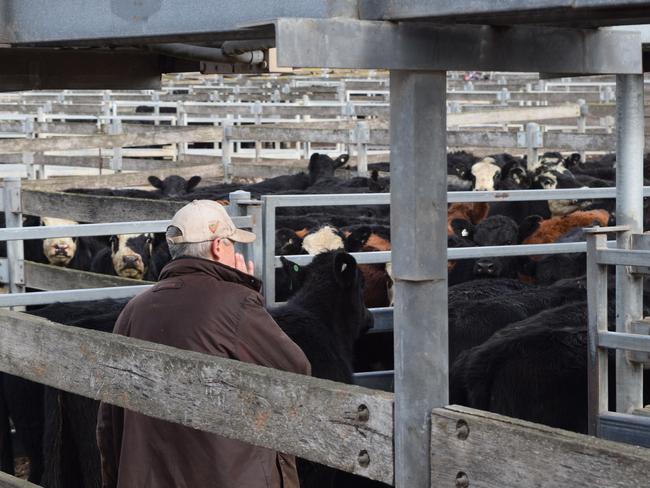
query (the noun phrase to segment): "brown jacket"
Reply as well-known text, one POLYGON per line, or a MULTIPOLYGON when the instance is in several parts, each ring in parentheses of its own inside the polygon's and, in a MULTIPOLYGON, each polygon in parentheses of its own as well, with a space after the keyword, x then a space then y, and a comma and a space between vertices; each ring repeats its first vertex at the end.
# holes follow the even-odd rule
MULTIPOLYGON (((259 280, 220 263, 194 258, 180 258, 169 263, 162 271, 159 283, 129 302, 117 320, 114 333, 185 349, 303 374, 310 374, 310 364, 301 349, 282 331, 263 307, 259 280)), ((295 488, 299 486, 294 457, 154 418, 102 403, 99 412, 97 434, 102 461, 103 488, 259 488, 295 488)))

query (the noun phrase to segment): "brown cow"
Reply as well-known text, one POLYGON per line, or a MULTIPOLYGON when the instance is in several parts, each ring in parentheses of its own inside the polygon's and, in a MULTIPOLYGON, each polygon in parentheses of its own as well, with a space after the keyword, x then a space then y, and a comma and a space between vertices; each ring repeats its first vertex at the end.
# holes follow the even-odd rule
POLYGON ((448 235, 457 235, 460 237, 469 237, 469 229, 458 229, 454 230, 454 225, 452 225, 454 221, 466 221, 474 225, 476 225, 488 216, 489 206, 486 202, 480 202, 476 203, 454 203, 449 206, 448 211, 448 235), (466 233, 462 231, 468 231, 466 233))
POLYGON ((544 220, 537 216, 532 216, 528 217, 522 226, 522 230, 523 244, 537 244, 554 243, 563 235, 569 231, 576 228, 587 227, 597 224, 601 226, 607 226, 609 221, 610 215, 606 210, 592 210, 588 211, 577 211, 567 215, 544 220))

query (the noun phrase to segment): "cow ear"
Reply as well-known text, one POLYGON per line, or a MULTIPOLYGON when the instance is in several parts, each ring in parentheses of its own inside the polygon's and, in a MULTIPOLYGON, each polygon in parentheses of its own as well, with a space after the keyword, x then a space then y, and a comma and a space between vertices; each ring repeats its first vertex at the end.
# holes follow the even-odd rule
POLYGON ((540 222, 544 219, 539 215, 530 215, 523 220, 519 227, 519 242, 523 242, 526 238, 530 236, 540 227, 540 222))
POLYGON ((320 154, 318 153, 313 153, 310 158, 310 164, 316 163, 315 162, 320 156, 320 154))
POLYGON ((109 244, 112 250, 115 251, 117 250, 118 239, 117 236, 113 235, 111 235, 109 239, 109 244))
POLYGON ((465 219, 453 219, 450 224, 455 234, 460 237, 472 240, 474 231, 474 225, 469 221, 465 219))
POLYGON ((344 247, 347 252, 357 252, 361 250, 363 246, 367 241, 371 234, 371 228, 367 226, 363 226, 358 228, 353 231, 345 238, 344 243, 344 247))
POLYGON ((334 160, 335 164, 334 167, 335 169, 341 167, 347 163, 349 159, 349 154, 343 154, 334 160))
POLYGON ((152 186, 156 188, 161 189, 163 188, 163 182, 157 177, 152 175, 148 177, 148 181, 152 186))
POLYGON ((285 273, 289 281, 289 286, 292 291, 294 291, 301 286, 304 278, 304 268, 294 262, 289 260, 282 256, 280 258, 282 265, 283 272, 285 273))
POLYGON ((192 191, 200 182, 202 180, 201 176, 193 176, 187 181, 185 190, 188 192, 192 191))
POLYGON ((470 219, 473 224, 478 224, 483 220, 488 217, 489 211, 489 204, 486 202, 478 202, 473 204, 470 213, 470 219))
POLYGON ((357 267, 356 260, 349 254, 344 252, 340 252, 335 255, 334 264, 334 272, 337 283, 344 288, 349 288, 355 283, 357 267))

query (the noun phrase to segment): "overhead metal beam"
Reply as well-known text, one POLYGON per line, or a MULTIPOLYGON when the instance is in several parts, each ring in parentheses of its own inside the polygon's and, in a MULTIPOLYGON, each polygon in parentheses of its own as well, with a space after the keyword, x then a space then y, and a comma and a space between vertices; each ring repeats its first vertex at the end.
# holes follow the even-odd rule
MULTIPOLYGON (((251 25, 281 17, 306 17, 319 18, 356 16, 357 0, 247 0, 243 2, 228 0, 110 0, 56 0, 3 0, 0 10, 0 43, 19 44, 109 44, 113 45, 134 42, 162 42, 169 40, 184 42, 205 39, 214 40, 214 33, 238 31, 244 25, 251 25)), ((234 34, 229 38, 238 38, 234 34)))
POLYGON ((43 89, 160 89, 161 74, 166 72, 199 71, 199 63, 172 58, 154 53, 131 50, 73 50, 17 48, 0 48, 0 91, 43 89))
POLYGON ((293 67, 364 68, 381 68, 403 70, 482 70, 525 71, 579 74, 637 74, 642 72, 640 36, 638 32, 603 30, 587 30, 531 26, 500 27, 467 25, 436 25, 424 23, 395 23, 338 19, 334 20, 281 18, 276 21, 276 41, 279 65, 293 67))
POLYGON ((547 24, 580 26, 584 27, 625 24, 637 24, 650 21, 650 1, 646 0, 527 0, 505 1, 483 0, 360 0, 360 18, 370 20, 395 20, 434 19, 438 22, 454 22, 492 24, 547 24))

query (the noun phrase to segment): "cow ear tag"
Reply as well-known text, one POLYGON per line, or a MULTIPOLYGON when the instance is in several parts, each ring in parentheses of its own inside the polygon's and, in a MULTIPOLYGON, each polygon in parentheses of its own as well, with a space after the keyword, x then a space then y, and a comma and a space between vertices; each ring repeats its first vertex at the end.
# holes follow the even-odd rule
POLYGON ((297 273, 300 271, 300 267, 296 264, 294 264, 293 266, 293 270, 296 274, 297 273))

